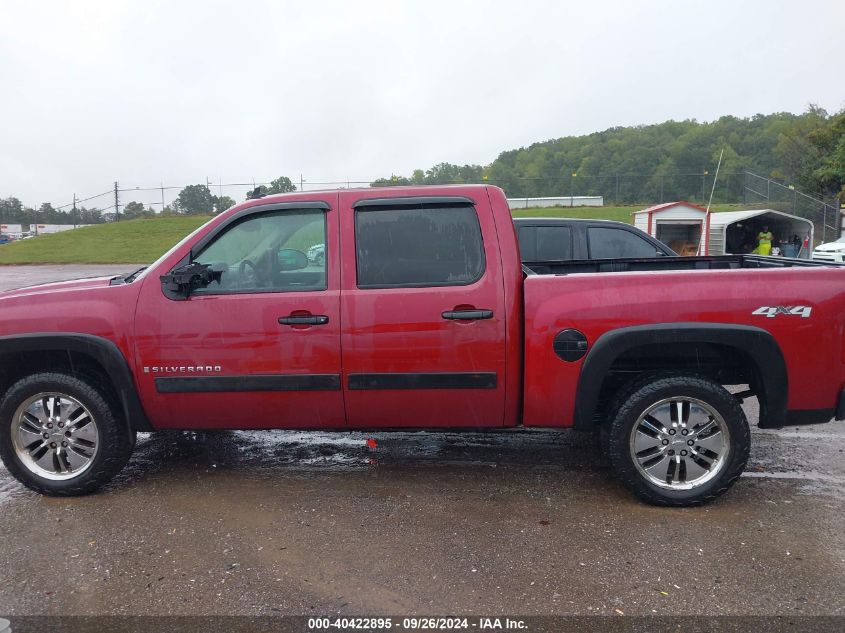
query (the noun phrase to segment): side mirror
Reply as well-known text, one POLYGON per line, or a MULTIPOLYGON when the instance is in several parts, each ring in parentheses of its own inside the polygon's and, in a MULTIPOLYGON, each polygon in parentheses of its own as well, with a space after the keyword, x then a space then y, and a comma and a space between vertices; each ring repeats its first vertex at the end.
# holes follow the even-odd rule
POLYGON ((166 290, 177 295, 187 298, 194 289, 206 287, 215 280, 219 281, 222 274, 220 270, 213 270, 211 264, 191 263, 173 269, 169 274, 160 276, 160 279, 166 290))
POLYGON ((307 256, 304 252, 294 249, 280 249, 277 256, 279 271, 286 272, 301 270, 307 267, 309 262, 307 256))

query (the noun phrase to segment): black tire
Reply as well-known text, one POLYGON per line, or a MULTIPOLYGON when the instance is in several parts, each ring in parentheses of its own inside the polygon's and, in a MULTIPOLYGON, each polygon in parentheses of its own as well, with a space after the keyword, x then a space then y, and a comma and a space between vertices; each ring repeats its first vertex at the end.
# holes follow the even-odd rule
MULTIPOLYGON (((711 501, 728 490, 745 469, 750 449, 750 429, 744 413, 737 399, 718 383, 704 376, 675 372, 647 375, 625 387, 617 395, 610 410, 612 416, 603 434, 604 448, 618 479, 640 499, 654 505, 675 507, 696 506, 711 501), (662 487, 649 480, 636 464, 632 436, 641 416, 654 406, 673 398, 690 398, 705 404, 718 414, 727 428, 726 453, 712 477, 686 490, 662 487)), ((672 442, 684 439, 673 433, 672 442)))
POLYGON ((72 496, 88 494, 103 486, 119 473, 130 457, 135 443, 136 435, 128 426, 117 408, 105 393, 85 380, 59 373, 37 373, 24 378, 13 384, 0 402, 0 457, 13 476, 25 486, 44 495, 57 496, 72 496), (88 409, 96 425, 97 451, 88 467, 78 475, 65 480, 53 480, 40 475, 23 463, 15 450, 12 438, 12 427, 17 409, 30 398, 45 392, 66 394, 88 409))

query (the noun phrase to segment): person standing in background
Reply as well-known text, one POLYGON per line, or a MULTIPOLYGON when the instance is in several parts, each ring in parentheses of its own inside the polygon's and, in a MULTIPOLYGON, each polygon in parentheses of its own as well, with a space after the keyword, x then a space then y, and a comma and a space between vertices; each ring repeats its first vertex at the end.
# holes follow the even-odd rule
POLYGON ((762 231, 757 236, 758 245, 756 251, 757 254, 762 255, 771 255, 773 236, 769 229, 765 224, 762 231))

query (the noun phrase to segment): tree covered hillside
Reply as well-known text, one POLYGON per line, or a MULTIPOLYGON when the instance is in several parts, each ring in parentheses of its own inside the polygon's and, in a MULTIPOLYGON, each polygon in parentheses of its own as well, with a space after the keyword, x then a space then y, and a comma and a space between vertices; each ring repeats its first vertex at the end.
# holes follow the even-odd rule
POLYGON ((828 198, 841 193, 845 184, 845 111, 833 116, 816 106, 802 114, 780 113, 743 118, 724 116, 714 122, 676 121, 633 127, 617 127, 582 136, 571 136, 535 143, 527 147, 503 152, 488 166, 440 164, 426 171, 417 170, 409 177, 393 177, 376 180, 373 185, 408 184, 439 184, 449 182, 490 182, 503 187, 509 196, 604 195, 606 202, 629 203, 676 199, 700 200, 708 196, 720 151, 725 150, 715 200, 725 202, 740 200, 743 194, 745 170, 793 184, 806 191, 828 198))

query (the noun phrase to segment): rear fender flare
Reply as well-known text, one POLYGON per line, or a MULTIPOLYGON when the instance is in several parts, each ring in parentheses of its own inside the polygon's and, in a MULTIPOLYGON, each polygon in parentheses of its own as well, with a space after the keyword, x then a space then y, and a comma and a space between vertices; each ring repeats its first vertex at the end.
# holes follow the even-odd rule
POLYGON ((575 428, 587 430, 596 427, 594 418, 599 402, 599 393, 604 379, 615 360, 623 354, 637 347, 645 345, 683 343, 707 343, 736 348, 748 355, 754 364, 755 376, 758 382, 758 397, 760 404, 760 419, 768 427, 780 427, 786 424, 788 375, 785 361, 778 343, 770 333, 760 328, 742 325, 710 323, 664 323, 626 327, 612 330, 601 335, 592 346, 583 363, 579 378, 576 397, 574 423, 575 428))

